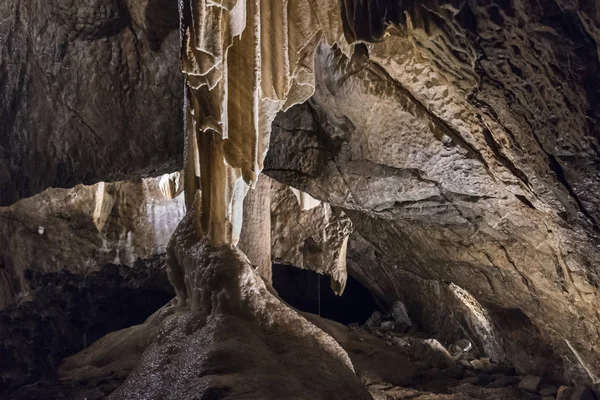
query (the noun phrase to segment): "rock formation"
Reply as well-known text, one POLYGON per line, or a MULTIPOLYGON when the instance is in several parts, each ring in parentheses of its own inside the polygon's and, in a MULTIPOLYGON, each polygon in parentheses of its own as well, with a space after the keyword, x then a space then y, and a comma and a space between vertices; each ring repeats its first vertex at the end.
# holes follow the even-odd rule
POLYGON ((34 297, 26 275, 56 273, 65 270, 83 277, 92 272, 100 270, 106 264, 133 266, 138 260, 151 259, 156 256, 164 255, 168 241, 178 222, 184 216, 183 196, 173 199, 167 198, 159 191, 159 178, 150 178, 132 182, 99 183, 91 186, 79 185, 72 189, 51 189, 7 207, 0 207, 0 308, 34 297))
POLYGON ((342 39, 339 3, 335 1, 317 2, 307 0, 275 1, 244 0, 223 2, 186 1, 181 2, 182 68, 186 78, 186 146, 185 163, 186 203, 188 208, 193 207, 196 191, 202 190, 200 219, 197 223, 198 234, 207 234, 214 243, 237 243, 241 230, 244 198, 249 186, 253 186, 260 171, 268 148, 271 125, 278 111, 305 101, 314 91, 312 64, 317 45, 323 40, 332 45, 342 39))
MULTIPOLYGON (((69 2, 65 0, 19 0, 0 5, 0 205, 2 246, 0 301, 7 306, 22 293, 27 316, 20 320, 19 310, 7 309, 8 321, 41 321, 25 288, 30 283, 25 271, 56 273, 64 268, 103 275, 105 263, 133 264, 133 259, 164 251, 163 228, 155 240, 136 240, 160 227, 173 226, 185 202, 189 213, 169 248, 169 274, 179 298, 139 326, 111 334, 63 365, 64 376, 108 371, 107 360, 124 367, 113 390, 133 371, 112 398, 191 393, 193 387, 219 395, 226 380, 231 398, 242 394, 241 384, 266 398, 291 395, 270 387, 258 370, 232 368, 236 344, 253 342, 268 360, 241 345, 237 354, 257 361, 279 379, 289 365, 290 385, 302 391, 301 379, 315 379, 319 372, 332 379, 320 388, 335 397, 342 381, 364 396, 341 349, 270 294, 270 260, 274 259, 331 276, 334 289, 341 293, 347 273, 362 281, 385 311, 430 333, 440 346, 466 339, 478 354, 514 366, 523 379, 520 392, 511 373, 503 377, 511 392, 491 392, 493 387, 460 390, 451 385, 410 392, 368 381, 373 398, 525 398, 527 391, 542 396, 594 396, 588 389, 557 389, 560 384, 595 384, 600 380, 599 164, 600 72, 600 5, 598 1, 530 0, 281 0, 181 1, 181 22, 175 3, 162 0, 69 2), (185 187, 185 196, 170 219, 155 225, 140 203, 123 209, 126 197, 115 183, 51 192, 15 203, 46 189, 176 172, 183 166, 182 186, 175 176, 165 177, 155 191, 165 201, 185 187), (304 354, 340 375, 306 370, 287 350, 304 354), (211 378, 198 378, 170 367, 154 370, 153 361, 192 366, 211 378), (203 352, 186 352, 181 343, 203 344, 203 352), (121 345, 139 344, 124 363, 121 345), (150 386, 148 371, 155 371, 161 385, 150 386), (215 357, 229 368, 214 371, 215 357), (104 250, 101 236, 114 234, 104 250), (284 365, 272 360, 283 351, 284 365), (86 232, 59 237, 56 232, 86 232), (553 379, 556 387, 544 385, 544 379, 553 379), (290 333, 286 321, 300 330, 290 333)), ((305 316, 343 344, 365 384, 354 351, 404 366, 409 360, 370 351, 370 344, 312 316, 305 316)), ((439 378, 440 366, 418 368, 423 379, 439 378)), ((370 332, 386 341, 391 333, 381 327, 370 332)), ((481 374, 467 384, 492 385, 481 374)))
POLYGON ((62 378, 81 379, 83 375, 88 379, 108 372, 122 369, 124 364, 135 367, 122 385, 110 395, 108 399, 140 399, 164 397, 174 399, 186 399, 198 397, 282 399, 287 398, 314 398, 347 399, 349 393, 353 399, 370 399, 369 394, 354 374, 352 365, 346 353, 333 338, 309 322, 270 293, 259 275, 240 252, 229 244, 214 248, 205 237, 198 243, 193 224, 194 216, 189 212, 174 234, 174 248, 186 270, 184 289, 189 300, 188 307, 169 305, 158 312, 143 325, 119 332, 99 341, 88 350, 65 361, 60 370, 62 378), (146 348, 142 355, 133 356, 131 349, 146 348))
MULTIPOLYGON (((589 89, 586 73, 571 76, 578 85, 544 103, 544 95, 521 93, 524 67, 509 68, 515 56, 503 59, 493 36, 514 12, 514 18, 528 18, 531 23, 520 28, 542 43, 555 64, 562 65, 562 50, 572 53, 570 46, 578 37, 566 37, 559 48, 550 44, 546 32, 564 32, 574 25, 584 29, 593 20, 558 9, 536 11, 573 16, 561 26, 538 14, 519 13, 516 3, 500 14, 503 20, 476 18, 480 9, 465 3, 461 9, 450 8, 438 15, 425 7, 407 8, 405 23, 390 27, 382 41, 363 48, 351 58, 324 45, 317 56, 317 89, 309 105, 299 106, 277 120, 266 165, 267 174, 346 211, 360 235, 373 245, 378 257, 367 276, 390 305, 406 291, 397 280, 407 271, 422 279, 453 282, 475 296, 504 330, 508 358, 525 369, 594 382, 598 375, 598 272, 593 260, 598 258, 592 199, 583 201, 588 189, 574 183, 591 172, 580 164, 592 165, 595 155, 582 148, 576 161, 549 147, 557 142, 548 132, 557 132, 554 123, 529 109, 534 99, 560 122, 558 107, 579 123, 561 131, 561 141, 593 141, 595 124, 586 123, 594 109, 593 97, 583 93, 589 89), (480 59, 456 52, 446 61, 444 51, 455 36, 465 40, 483 37, 477 45, 464 42, 461 51, 473 51, 480 59), (482 56, 486 50, 498 59, 492 65, 482 56), (498 79, 513 86, 500 86, 498 79)), ((524 53, 532 48, 515 44, 506 51, 521 52, 518 60, 533 70, 543 71, 539 58, 530 60, 524 53)), ((557 82, 558 70, 548 67, 542 78, 557 82)), ((537 90, 554 90, 557 86, 540 82, 537 90)), ((583 51, 570 62, 587 57, 583 51)))
POLYGON ((0 5, 0 139, 0 205, 7 205, 40 192, 49 187, 72 187, 80 183, 89 184, 153 176, 182 168, 181 151, 183 143, 181 110, 183 103, 181 92, 183 81, 177 61, 179 48, 177 3, 169 0, 141 0, 137 1, 97 0, 81 3, 68 0, 20 0, 4 2, 0 5))
POLYGON ((331 208, 328 204, 316 202, 312 200, 304 201, 311 196, 292 188, 274 182, 271 194, 272 207, 270 216, 271 234, 273 238, 271 244, 272 258, 279 262, 314 271, 331 278, 331 287, 338 296, 343 293, 347 278, 346 260, 348 239, 352 230, 352 224, 343 212, 331 208), (307 202, 311 207, 306 210, 307 202))

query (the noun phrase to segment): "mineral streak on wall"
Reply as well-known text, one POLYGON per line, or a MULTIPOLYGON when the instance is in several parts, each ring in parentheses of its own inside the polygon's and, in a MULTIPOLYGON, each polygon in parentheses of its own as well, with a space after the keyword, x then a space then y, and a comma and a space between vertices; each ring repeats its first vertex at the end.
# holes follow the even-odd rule
POLYGON ((241 232, 243 200, 249 187, 253 186, 262 168, 269 142, 271 124, 277 112, 309 99, 314 90, 313 58, 318 44, 323 41, 343 47, 347 46, 344 38, 339 0, 180 0, 182 52, 182 69, 186 78, 186 140, 184 182, 187 208, 197 207, 199 212, 195 227, 197 235, 208 235, 212 243, 237 243, 241 232))

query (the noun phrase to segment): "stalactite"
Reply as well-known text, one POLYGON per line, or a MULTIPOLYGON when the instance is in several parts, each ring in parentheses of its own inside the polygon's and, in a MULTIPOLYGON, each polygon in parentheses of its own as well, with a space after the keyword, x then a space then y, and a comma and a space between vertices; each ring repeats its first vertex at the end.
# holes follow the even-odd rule
POLYGON ((103 228, 111 212, 116 200, 113 194, 110 193, 105 182, 100 182, 98 185, 95 196, 95 206, 93 214, 93 221, 99 233, 103 228))
POLYGON ((241 232, 243 200, 249 187, 255 184, 268 148, 271 124, 277 113, 309 98, 314 90, 313 57, 318 44, 323 41, 346 48, 343 32, 339 0, 180 0, 182 53, 182 69, 186 77, 186 148, 184 177, 187 208, 197 207, 195 226, 198 235, 208 235, 212 243, 236 243, 241 232))
POLYGON ((159 188, 162 194, 167 198, 172 199, 178 196, 183 191, 183 187, 181 173, 177 171, 173 173, 162 175, 159 181, 159 188))

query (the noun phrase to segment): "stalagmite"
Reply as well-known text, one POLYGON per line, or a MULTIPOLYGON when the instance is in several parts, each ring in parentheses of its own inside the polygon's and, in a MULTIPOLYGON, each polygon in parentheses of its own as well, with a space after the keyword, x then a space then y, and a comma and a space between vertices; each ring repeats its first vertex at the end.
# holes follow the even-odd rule
POLYGON ((339 2, 335 0, 320 2, 310 0, 182 0, 180 4, 182 48, 182 69, 186 77, 186 143, 184 181, 187 208, 197 207, 197 221, 193 222, 198 236, 207 235, 213 244, 237 242, 241 231, 243 200, 249 187, 254 186, 268 148, 271 124, 277 113, 309 98, 314 91, 313 57, 318 44, 323 41, 345 47, 339 2))

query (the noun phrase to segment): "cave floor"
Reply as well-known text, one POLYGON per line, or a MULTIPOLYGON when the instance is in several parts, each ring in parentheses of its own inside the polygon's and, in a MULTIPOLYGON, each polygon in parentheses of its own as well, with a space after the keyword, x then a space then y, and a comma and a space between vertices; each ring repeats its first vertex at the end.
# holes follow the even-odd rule
MULTIPOLYGON (((414 328, 398 330, 387 326, 383 320, 378 323, 344 325, 309 313, 301 313, 310 321, 334 337, 347 352, 352 360, 356 373, 371 394, 374 400, 416 399, 420 400, 503 399, 536 399, 545 400, 565 398, 556 391, 574 390, 532 377, 521 377, 509 366, 497 364, 487 358, 477 358, 473 350, 463 351, 457 346, 450 346, 451 352, 429 335, 414 328)), ((104 398, 120 385, 123 379, 116 376, 99 380, 76 382, 43 381, 22 387, 7 396, 6 400, 47 399, 95 400, 104 398)))
MULTIPOLYGON (((425 400, 444 399, 539 399, 543 400, 556 399, 559 386, 536 377, 520 377, 512 367, 495 363, 488 358, 477 358, 473 350, 463 351, 456 346, 452 346, 452 354, 439 342, 426 333, 417 331, 413 328, 403 333, 386 327, 385 323, 374 326, 352 324, 347 326, 309 314, 303 314, 312 322, 333 336, 347 352, 352 360, 356 372, 375 400, 388 400, 411 399, 425 400), (532 381, 529 387, 523 386, 532 381)), ((574 389, 563 387, 562 391, 574 389)))

